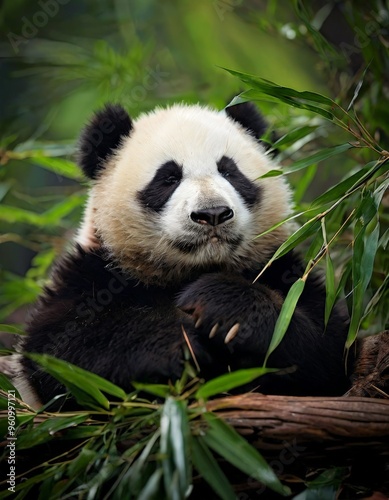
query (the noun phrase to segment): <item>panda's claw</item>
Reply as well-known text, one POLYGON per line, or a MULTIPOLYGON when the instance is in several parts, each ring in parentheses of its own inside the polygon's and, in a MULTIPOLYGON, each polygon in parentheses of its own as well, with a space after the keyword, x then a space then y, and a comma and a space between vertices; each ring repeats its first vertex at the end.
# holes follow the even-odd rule
POLYGON ((200 327, 202 325, 203 321, 203 317, 201 316, 199 316, 196 321, 195 323, 195 327, 196 329, 200 327))
POLYGON ((216 323, 212 328, 210 332, 209 337, 210 339, 214 337, 216 334, 219 327, 219 323, 216 323))
POLYGON ((224 343, 227 344, 232 340, 234 339, 238 332, 241 324, 237 323, 235 324, 234 324, 228 332, 225 338, 224 343))

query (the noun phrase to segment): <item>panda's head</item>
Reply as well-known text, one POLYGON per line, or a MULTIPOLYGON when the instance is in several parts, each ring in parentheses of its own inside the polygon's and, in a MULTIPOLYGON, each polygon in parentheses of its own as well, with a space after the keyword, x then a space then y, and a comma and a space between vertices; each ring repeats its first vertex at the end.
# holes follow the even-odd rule
POLYGON ((196 105, 175 105, 166 109, 157 109, 132 121, 124 109, 119 106, 108 106, 96 115, 83 132, 80 143, 79 162, 84 172, 93 182, 82 228, 78 236, 78 242, 87 249, 102 246, 122 269, 145 282, 166 283, 186 279, 194 273, 216 268, 234 271, 262 264, 286 238, 289 232, 286 224, 259 238, 255 237, 287 216, 290 209, 290 192, 282 176, 261 179, 262 175, 275 167, 258 140, 266 128, 262 119, 252 104, 240 104, 220 112, 196 105))

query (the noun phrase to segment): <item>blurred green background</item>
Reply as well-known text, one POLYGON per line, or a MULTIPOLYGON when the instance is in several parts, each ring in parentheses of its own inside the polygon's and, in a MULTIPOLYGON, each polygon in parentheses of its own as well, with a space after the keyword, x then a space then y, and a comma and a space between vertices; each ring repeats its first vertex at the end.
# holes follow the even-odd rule
MULTIPOLYGON (((252 74, 301 91, 310 90, 350 103, 357 84, 369 64, 369 71, 360 94, 365 96, 361 108, 368 127, 385 146, 388 138, 389 107, 386 99, 388 72, 388 10, 385 2, 338 1, 286 2, 271 0, 100 0, 4 0, 0 8, 1 53, 0 194, 0 243, 1 277, 0 315, 2 320, 22 322, 25 306, 33 301, 47 277, 47 271, 55 256, 62 250, 74 233, 81 215, 87 186, 73 166, 77 136, 92 112, 107 102, 119 102, 134 116, 155 106, 180 101, 210 104, 221 109, 235 95, 247 87, 222 68, 228 68, 252 74)), ((281 104, 264 101, 257 103, 279 136, 305 124, 312 126, 312 133, 281 152, 280 161, 285 164, 315 151, 318 147, 334 145, 346 140, 339 130, 323 125, 319 118, 281 104)), ((291 175, 289 180, 298 188, 297 201, 303 202, 315 197, 355 167, 355 159, 345 156, 335 167, 331 159, 304 181, 309 190, 301 189, 301 174, 291 175)))

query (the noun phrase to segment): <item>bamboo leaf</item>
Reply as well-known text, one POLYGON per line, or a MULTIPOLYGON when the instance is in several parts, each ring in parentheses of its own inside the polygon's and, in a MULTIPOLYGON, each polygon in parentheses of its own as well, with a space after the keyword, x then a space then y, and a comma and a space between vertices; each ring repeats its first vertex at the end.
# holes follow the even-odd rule
MULTIPOLYGON (((305 109, 316 113, 330 120, 334 118, 333 114, 330 110, 338 107, 336 102, 321 94, 305 91, 300 92, 290 88, 281 86, 267 80, 248 74, 231 70, 226 68, 222 68, 252 87, 252 89, 241 94, 238 98, 250 100, 261 99, 264 95, 269 96, 287 104, 301 109, 305 109), (318 107, 317 103, 325 105, 325 107, 318 107)), ((233 100, 230 105, 236 104, 238 100, 233 100)))
POLYGON ((292 285, 285 299, 275 325, 274 332, 265 358, 264 365, 266 365, 268 359, 271 354, 281 342, 288 328, 297 303, 305 287, 305 281, 301 277, 292 285))
POLYGON ((146 445, 142 451, 139 457, 130 468, 122 480, 119 489, 123 489, 123 484, 127 484, 131 492, 135 495, 137 495, 142 486, 143 482, 143 474, 148 460, 150 455, 153 451, 156 443, 160 436, 160 430, 158 429, 149 439, 146 445))
POLYGON ((295 162, 290 166, 285 169, 284 173, 287 174, 303 169, 331 157, 342 153, 353 147, 351 144, 347 143, 327 148, 316 153, 312 155, 302 159, 295 162))
POLYGON ((45 354, 41 355, 33 354, 28 354, 28 356, 41 366, 51 375, 71 390, 72 394, 76 397, 82 398, 84 394, 90 396, 95 401, 105 408, 109 409, 109 403, 107 399, 101 391, 117 397, 123 400, 126 398, 126 393, 119 387, 101 377, 93 373, 86 371, 79 367, 57 358, 45 354))
POLYGON ((79 454, 69 465, 68 472, 70 477, 73 477, 83 472, 86 468, 91 466, 95 461, 95 459, 100 455, 94 450, 83 447, 79 454))
POLYGON ((355 185, 357 181, 361 179, 366 171, 366 166, 349 177, 340 182, 326 191, 314 200, 311 205, 313 207, 319 207, 338 199, 342 196, 355 185))
POLYGON ((162 462, 164 476, 165 490, 173 495, 173 484, 175 474, 177 477, 177 485, 181 494, 180 499, 188 496, 191 485, 191 475, 188 446, 189 440, 189 427, 187 418, 186 405, 181 401, 176 400, 170 397, 166 401, 164 405, 161 417, 161 453, 163 457, 162 462))
POLYGON ((287 175, 314 165, 321 161, 325 160, 335 155, 340 154, 353 147, 351 144, 347 143, 325 149, 314 154, 308 157, 302 159, 295 162, 290 166, 282 170, 270 170, 259 178, 265 178, 277 176, 282 175, 287 175))
POLYGON ((367 190, 357 212, 358 218, 354 231, 354 249, 352 261, 352 275, 353 287, 352 310, 350 323, 346 347, 350 347, 356 338, 363 314, 363 307, 365 292, 372 276, 374 261, 378 246, 379 238, 379 224, 377 199, 367 190))
POLYGON ((335 277, 334 268, 329 251, 327 251, 326 256, 326 268, 325 281, 326 291, 325 314, 325 325, 327 325, 332 310, 335 302, 336 297, 335 282, 335 277))
MULTIPOLYGON (((269 261, 267 267, 273 262, 287 253, 295 247, 301 242, 306 240, 310 236, 316 232, 320 226, 320 222, 316 219, 311 219, 298 229, 283 243, 280 246, 273 255, 269 261)), ((260 237, 261 235, 257 236, 260 237)))
POLYGON ((317 126, 306 125, 293 130, 284 135, 280 138, 273 144, 273 148, 278 148, 285 145, 289 144, 293 144, 302 138, 305 137, 315 131, 319 127, 317 126))
POLYGON ((2 205, 0 212, 0 220, 10 223, 26 223, 34 226, 41 227, 56 225, 65 217, 71 213, 75 209, 82 206, 85 200, 85 195, 75 194, 68 197, 56 205, 51 209, 41 214, 33 212, 13 206, 2 205))
POLYGON ((203 385, 199 388, 195 395, 197 400, 203 399, 205 400, 212 396, 225 392, 248 383, 263 375, 277 370, 265 368, 261 367, 262 368, 257 368, 243 369, 216 377, 203 385))
POLYGON ((89 414, 77 414, 79 415, 65 416, 67 417, 59 416, 53 417, 35 426, 30 428, 28 433, 23 433, 18 436, 17 445, 18 449, 27 449, 46 442, 52 440, 55 434, 68 428, 77 426, 77 425, 85 422, 89 418, 89 414))
POLYGON ((82 194, 75 194, 66 198, 61 202, 57 204, 52 208, 41 215, 42 223, 45 225, 56 225, 61 220, 68 215, 75 209, 82 206, 84 204, 86 197, 82 194))
POLYGON ((75 163, 65 159, 45 156, 41 154, 35 154, 30 158, 34 163, 48 170, 64 177, 71 178, 69 179, 79 180, 83 178, 81 171, 75 163))
POLYGON ((3 204, 0 211, 0 219, 4 221, 12 224, 17 223, 26 223, 34 225, 39 226, 43 225, 41 221, 41 215, 27 210, 22 209, 18 207, 8 206, 3 204))
POLYGON ((161 498, 160 493, 161 495, 161 487, 160 485, 163 472, 159 467, 151 476, 137 498, 137 500, 156 500, 161 498))
POLYGON ((163 384, 148 384, 136 382, 132 382, 132 384, 136 390, 141 391, 143 391, 158 397, 166 398, 170 393, 171 392, 171 388, 167 385, 163 384))
POLYGON ((234 466, 248 475, 256 479, 279 494, 284 495, 290 494, 289 488, 281 484, 274 472, 257 450, 253 447, 231 427, 213 414, 205 413, 203 417, 207 423, 208 427, 203 437, 205 444, 216 452, 234 466))
POLYGON ((15 325, 1 324, 0 325, 0 331, 3 332, 20 335, 25 335, 25 331, 15 325))
POLYGON ((300 203, 313 179, 314 179, 317 171, 317 166, 318 165, 314 164, 309 166, 303 176, 299 180, 297 185, 294 191, 294 199, 296 204, 300 203))
POLYGON ((326 252, 326 265, 325 284, 326 290, 325 313, 325 326, 328 323, 332 309, 334 305, 336 297, 335 280, 335 273, 328 246, 327 236, 326 231, 325 218, 321 219, 322 231, 323 244, 327 247, 326 252))
MULTIPOLYGON (((0 373, 0 389, 7 393, 11 391, 13 392, 15 397, 19 399, 21 399, 20 394, 11 381, 4 373, 0 373)), ((17 406, 16 400, 15 402, 14 400, 15 406, 17 406)))
POLYGON ((219 497, 223 500, 235 500, 236 496, 227 478, 219 466, 216 460, 205 443, 204 439, 200 436, 193 436, 191 442, 193 464, 202 477, 203 477, 219 497))

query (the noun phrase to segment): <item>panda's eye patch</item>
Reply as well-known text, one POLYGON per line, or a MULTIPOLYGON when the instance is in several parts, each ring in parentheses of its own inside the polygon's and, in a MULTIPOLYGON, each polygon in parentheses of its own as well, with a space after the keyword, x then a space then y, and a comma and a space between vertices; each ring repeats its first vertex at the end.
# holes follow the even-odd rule
POLYGON ((158 182, 162 182, 168 185, 175 184, 181 181, 182 177, 182 168, 173 161, 169 161, 161 166, 157 171, 153 181, 158 182))
POLYGON ((260 188, 256 185, 242 173, 233 159, 225 156, 223 156, 217 163, 218 172, 222 175, 241 196, 248 207, 252 206, 260 201, 260 188))
POLYGON ((169 161, 158 168, 153 178, 145 188, 138 193, 138 198, 144 207, 149 208, 157 212, 161 211, 166 203, 180 183, 182 179, 182 168, 175 161, 169 161))
POLYGON ((219 161, 217 164, 218 170, 221 175, 226 178, 231 176, 235 174, 238 170, 238 169, 233 159, 223 156, 219 161))

